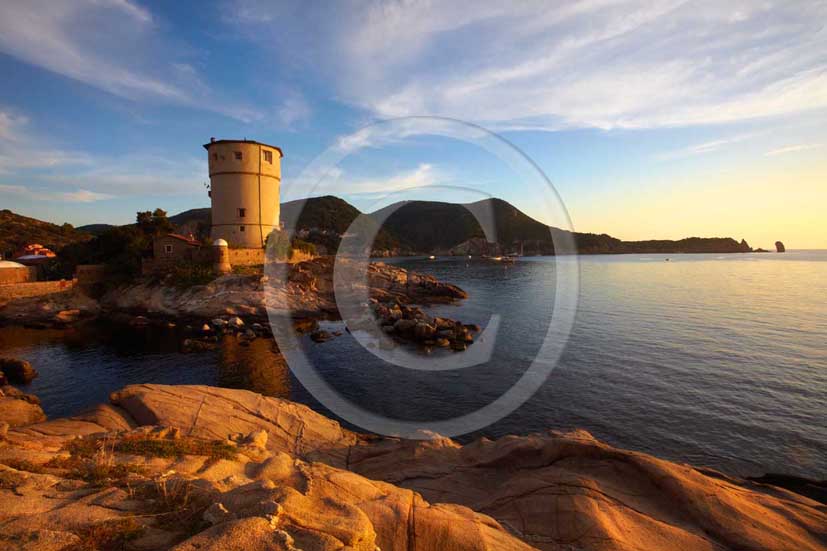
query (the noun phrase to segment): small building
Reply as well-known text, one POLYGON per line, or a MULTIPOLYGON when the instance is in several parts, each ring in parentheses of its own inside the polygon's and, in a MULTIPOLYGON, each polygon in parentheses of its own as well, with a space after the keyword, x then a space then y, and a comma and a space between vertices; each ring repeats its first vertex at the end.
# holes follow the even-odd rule
POLYGON ((192 236, 186 236, 173 233, 158 237, 153 240, 153 255, 156 260, 171 260, 175 261, 182 260, 192 260, 194 256, 201 246, 201 243, 192 236))
POLYGON ((142 273, 146 274, 162 272, 174 265, 196 262, 200 261, 200 252, 203 244, 191 236, 187 236, 172 233, 153 238, 153 258, 143 258, 142 273))
POLYGON ((0 285, 4 285, 20 283, 27 283, 37 281, 37 271, 35 267, 27 266, 17 262, 0 260, 0 285))
POLYGON ((23 247, 15 253, 14 258, 15 261, 21 264, 29 266, 36 266, 45 263, 52 259, 56 258, 57 255, 51 250, 38 243, 33 243, 23 247))

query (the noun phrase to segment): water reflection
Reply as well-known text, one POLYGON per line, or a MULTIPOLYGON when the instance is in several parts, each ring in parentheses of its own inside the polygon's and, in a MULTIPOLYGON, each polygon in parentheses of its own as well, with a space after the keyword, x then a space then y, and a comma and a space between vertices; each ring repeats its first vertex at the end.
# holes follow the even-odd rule
POLYGON ((270 396, 289 398, 291 385, 289 369, 275 342, 271 339, 258 339, 248 342, 233 336, 225 336, 217 352, 217 361, 219 386, 230 388, 242 388, 270 396))
POLYGON ((0 327, 0 355, 29 360, 40 373, 39 377, 21 389, 39 396, 49 418, 75 414, 86 407, 107 401, 110 393, 127 385, 151 382, 162 384, 203 384, 233 388, 243 388, 271 396, 291 398, 291 380, 288 369, 274 342, 270 339, 258 339, 246 344, 235 336, 224 336, 216 349, 193 353, 183 353, 183 342, 187 335, 180 327, 171 328, 161 327, 134 328, 101 323, 91 323, 63 330, 14 327, 0 327))

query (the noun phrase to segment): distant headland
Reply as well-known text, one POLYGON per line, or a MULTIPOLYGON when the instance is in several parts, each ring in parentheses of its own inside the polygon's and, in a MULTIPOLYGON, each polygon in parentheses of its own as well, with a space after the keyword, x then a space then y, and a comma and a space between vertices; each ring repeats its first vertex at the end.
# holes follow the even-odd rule
MULTIPOLYGON (((470 205, 425 201, 412 201, 403 205, 386 220, 374 244, 375 256, 496 254, 555 255, 552 233, 566 231, 550 227, 530 217, 506 201, 499 199, 488 199, 470 205), (472 211, 484 209, 492 214, 497 236, 495 242, 488 242, 472 211)), ((303 240, 314 244, 319 252, 335 253, 342 235, 361 212, 348 202, 338 197, 329 195, 282 203, 280 207, 281 217, 286 226, 294 228, 303 240)), ((572 236, 579 254, 636 254, 745 253, 757 251, 744 240, 739 241, 731 237, 690 237, 678 240, 623 241, 608 234, 573 232, 572 236)), ((114 227, 106 224, 93 224, 74 228, 67 224, 57 225, 16 214, 4 209, 0 214, 0 252, 8 254, 31 242, 38 242, 56 250, 67 244, 87 240, 114 227)), ((168 217, 175 231, 184 235, 191 234, 206 241, 209 237, 211 225, 211 208, 196 208, 168 217)))

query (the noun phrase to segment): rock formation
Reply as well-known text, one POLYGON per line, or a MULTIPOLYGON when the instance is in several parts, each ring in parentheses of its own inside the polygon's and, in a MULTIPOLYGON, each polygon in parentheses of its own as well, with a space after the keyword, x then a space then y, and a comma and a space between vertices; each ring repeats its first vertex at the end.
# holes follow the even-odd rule
POLYGON ((28 361, 10 358, 0 358, 0 372, 9 382, 17 384, 27 384, 37 377, 38 373, 28 361))
POLYGON ((112 405, 102 405, 85 415, 11 429, 0 447, 0 549, 59 549, 106 538, 126 549, 222 550, 226 549, 313 550, 580 550, 709 550, 742 549, 807 550, 827 549, 827 508, 820 503, 782 489, 610 447, 584 432, 552 433, 478 441, 464 446, 445 438, 414 442, 353 433, 302 405, 249 392, 201 386, 134 385, 112 394, 112 405))
POLYGON ((780 241, 776 241, 775 245, 777 253, 784 253, 786 250, 784 244, 780 241))

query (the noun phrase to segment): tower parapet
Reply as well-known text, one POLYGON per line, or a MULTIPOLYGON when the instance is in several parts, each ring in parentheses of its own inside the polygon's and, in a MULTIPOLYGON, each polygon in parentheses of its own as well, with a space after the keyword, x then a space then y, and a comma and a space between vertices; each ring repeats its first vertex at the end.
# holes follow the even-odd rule
POLYGON ((233 248, 264 248, 268 234, 279 227, 281 170, 280 163, 283 153, 278 147, 250 140, 213 140, 203 146, 208 154, 212 223, 211 240, 224 239, 233 248))

